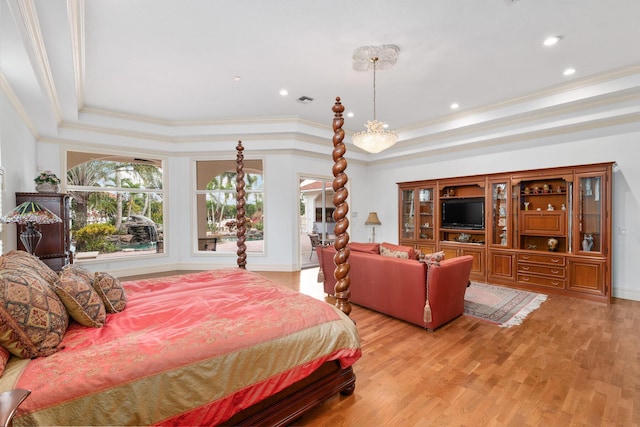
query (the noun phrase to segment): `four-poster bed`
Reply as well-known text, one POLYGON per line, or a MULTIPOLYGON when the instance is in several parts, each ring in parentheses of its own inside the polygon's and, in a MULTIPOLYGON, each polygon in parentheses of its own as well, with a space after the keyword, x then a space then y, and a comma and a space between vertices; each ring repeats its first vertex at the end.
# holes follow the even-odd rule
MULTIPOLYGON (((334 306, 288 289, 246 269, 243 152, 242 142, 237 145, 237 173, 238 267, 122 283, 126 296, 126 307, 119 312, 108 314, 103 328, 92 328, 71 322, 54 354, 33 359, 10 358, 0 379, 0 390, 29 389, 32 393, 17 410, 14 425, 83 425, 98 424, 123 425, 286 425, 313 407, 338 394, 351 395, 356 387, 352 366, 362 354, 355 324, 350 320, 347 215, 346 167, 342 113, 344 108, 336 97, 333 125, 334 195, 336 230, 336 302, 334 306)), ((18 271, 27 281, 42 282, 28 271, 18 271)), ((10 284, 3 269, 0 284, 5 290, 10 284)))

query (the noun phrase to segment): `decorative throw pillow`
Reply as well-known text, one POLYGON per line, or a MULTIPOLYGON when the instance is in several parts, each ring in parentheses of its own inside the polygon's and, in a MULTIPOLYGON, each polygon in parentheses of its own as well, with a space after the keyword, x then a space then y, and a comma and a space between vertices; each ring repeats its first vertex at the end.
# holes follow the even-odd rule
POLYGON ((428 266, 433 265, 439 265, 441 261, 445 259, 445 255, 444 251, 439 251, 441 252, 437 252, 429 254, 425 254, 423 260, 428 266))
POLYGON ((376 243, 367 243, 349 242, 348 246, 350 250, 356 252, 360 252, 376 254, 380 254, 380 244, 376 243))
POLYGON ((11 355, 8 350, 7 351, 4 347, 0 347, 0 377, 3 374, 9 359, 11 355))
POLYGON ((405 259, 409 259, 408 252, 404 251, 396 250, 392 250, 386 247, 381 245, 380 248, 380 255, 388 257, 398 258, 405 259))
POLYGON ((108 313, 114 313, 121 312, 126 307, 126 294, 119 280, 107 273, 101 272, 96 272, 94 278, 93 287, 100 296, 108 313))
POLYGON ((88 284, 93 285, 94 273, 87 269, 77 265, 78 264, 68 264, 62 268, 61 274, 65 273, 70 274, 81 277, 84 281, 90 283, 88 284))
POLYGON ((380 255, 391 256, 400 258, 404 258, 416 260, 418 259, 417 254, 412 246, 408 246, 391 244, 386 242, 380 244, 380 255), (397 256, 397 252, 402 252, 406 253, 406 256, 404 255, 397 256), (386 255, 383 252, 383 248, 385 249, 386 255))
POLYGON ((25 359, 49 355, 57 351, 68 326, 69 318, 65 307, 45 279, 36 274, 31 274, 22 271, 6 270, 0 270, 0 345, 8 350, 12 354, 25 359))
POLYGON ((58 274, 38 258, 24 251, 14 250, 5 254, 0 257, 0 269, 7 270, 14 270, 27 271, 32 274, 37 274, 46 280, 49 284, 53 284, 58 278, 58 274))
POLYGON ((84 326, 96 327, 100 327, 104 326, 106 315, 106 310, 101 298, 92 286, 92 281, 81 271, 77 271, 71 268, 64 268, 59 279, 53 286, 60 299, 64 304, 72 318, 84 326))

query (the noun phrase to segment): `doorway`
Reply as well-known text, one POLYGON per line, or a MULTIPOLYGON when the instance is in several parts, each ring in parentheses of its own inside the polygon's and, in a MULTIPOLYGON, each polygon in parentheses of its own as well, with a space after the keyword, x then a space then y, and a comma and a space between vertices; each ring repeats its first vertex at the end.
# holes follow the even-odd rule
POLYGON ((335 208, 333 204, 333 178, 323 177, 301 176, 299 180, 299 190, 300 210, 299 263, 302 269, 315 267, 319 265, 318 259, 315 247, 320 244, 324 245, 332 243, 335 238, 334 231, 335 223, 333 219, 333 212, 335 208))

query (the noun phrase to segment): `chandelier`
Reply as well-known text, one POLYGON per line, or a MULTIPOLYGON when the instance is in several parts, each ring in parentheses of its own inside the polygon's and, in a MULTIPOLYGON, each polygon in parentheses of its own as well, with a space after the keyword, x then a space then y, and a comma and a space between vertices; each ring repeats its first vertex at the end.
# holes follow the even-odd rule
POLYGON ((352 138, 354 145, 370 153, 378 153, 394 145, 397 141, 397 136, 394 131, 385 130, 383 122, 376 121, 376 68, 383 70, 390 68, 395 64, 399 50, 398 46, 392 45, 384 45, 382 46, 364 46, 355 50, 353 57, 353 63, 354 69, 361 71, 366 71, 373 68, 373 121, 367 121, 366 126, 367 130, 354 134, 352 138))

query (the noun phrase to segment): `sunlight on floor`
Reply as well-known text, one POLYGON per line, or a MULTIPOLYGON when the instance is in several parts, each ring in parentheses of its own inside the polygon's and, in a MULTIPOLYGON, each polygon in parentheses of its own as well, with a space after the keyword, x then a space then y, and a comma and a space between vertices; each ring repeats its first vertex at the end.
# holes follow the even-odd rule
POLYGON ((323 283, 317 281, 318 271, 319 273, 319 268, 317 267, 315 268, 303 269, 300 273, 300 292, 304 294, 308 295, 320 300, 325 300, 325 296, 323 288, 323 283))

